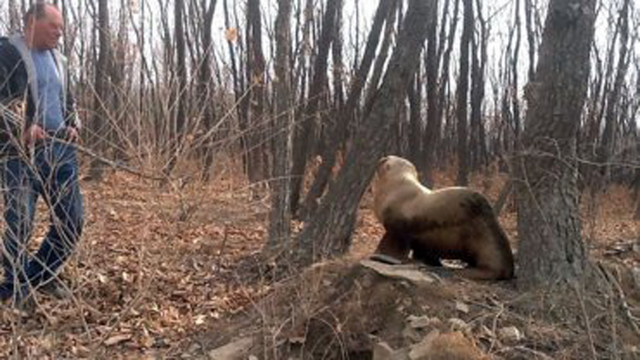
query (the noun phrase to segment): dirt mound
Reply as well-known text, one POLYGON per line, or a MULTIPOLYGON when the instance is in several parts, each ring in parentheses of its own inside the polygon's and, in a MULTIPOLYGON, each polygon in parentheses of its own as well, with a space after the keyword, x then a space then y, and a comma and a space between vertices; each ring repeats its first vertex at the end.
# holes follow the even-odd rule
POLYGON ((320 264, 275 286, 268 295, 243 312, 212 325, 211 331, 202 335, 192 354, 217 359, 251 358, 264 359, 475 359, 590 358, 596 353, 600 356, 614 352, 623 358, 635 358, 640 355, 637 346, 640 336, 621 320, 600 312, 600 318, 593 316, 598 311, 579 290, 562 298, 560 294, 524 294, 516 290, 511 283, 478 283, 456 278, 442 278, 412 264, 396 267, 369 262, 334 261, 320 264), (237 341, 239 352, 219 353, 221 347, 233 348, 237 341))

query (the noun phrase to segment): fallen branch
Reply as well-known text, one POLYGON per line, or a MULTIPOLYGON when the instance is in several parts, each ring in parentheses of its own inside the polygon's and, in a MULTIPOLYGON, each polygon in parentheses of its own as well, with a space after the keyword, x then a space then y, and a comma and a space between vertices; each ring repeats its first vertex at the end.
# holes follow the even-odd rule
MULTIPOLYGON (((172 179, 167 175, 159 176, 147 174, 137 169, 112 160, 97 154, 94 151, 75 142, 69 142, 65 140, 52 137, 49 137, 50 140, 72 145, 80 152, 105 164, 115 169, 119 169, 132 174, 148 179, 158 181, 166 181, 172 179)), ((3 118, 12 125, 18 128, 22 127, 22 121, 19 115, 4 104, 0 103, 0 118, 3 118)))

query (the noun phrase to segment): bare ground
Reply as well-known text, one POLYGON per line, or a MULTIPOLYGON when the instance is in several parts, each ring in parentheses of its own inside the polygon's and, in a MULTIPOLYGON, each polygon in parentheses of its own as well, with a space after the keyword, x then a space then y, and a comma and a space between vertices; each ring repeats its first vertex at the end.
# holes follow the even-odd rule
MULTIPOLYGON (((0 358, 106 358, 110 359, 147 358, 203 358, 212 349, 245 334, 260 335, 253 348, 255 357, 272 359, 303 354, 321 358, 368 358, 374 341, 385 341, 396 349, 413 341, 402 334, 409 315, 438 318, 440 322, 419 331, 453 331, 451 318, 460 318, 467 326, 460 330, 485 355, 498 358, 573 358, 577 355, 610 354, 616 349, 633 353, 632 344, 640 343, 625 315, 616 289, 603 290, 601 299, 578 289, 561 298, 519 293, 512 284, 480 284, 452 278, 424 287, 413 287, 403 282, 377 276, 357 264, 373 250, 383 230, 372 217, 369 193, 363 199, 352 251, 343 259, 320 265, 276 283, 260 276, 244 277, 246 270, 237 267, 262 248, 269 202, 266 191, 251 188, 240 178, 237 163, 218 168, 216 178, 208 185, 185 181, 163 186, 130 174, 112 173, 100 184, 85 182, 86 228, 79 251, 63 274, 70 282, 75 295, 73 299, 62 301, 40 297, 36 314, 17 313, 4 304, 0 309, 0 358), (525 335, 517 343, 501 340, 496 331, 513 325, 525 335), (456 307, 459 302, 469 306, 465 313, 456 307)), ((597 203, 597 213, 586 205, 582 216, 593 259, 618 266, 628 312, 637 317, 640 295, 629 275, 629 269, 640 266, 640 254, 632 249, 639 235, 638 222, 633 220, 633 203, 626 188, 612 187, 597 203)), ((505 178, 494 174, 482 174, 473 179, 473 186, 496 200, 505 178)), ((499 219, 516 247, 517 241, 514 207, 508 205, 499 219)), ((46 216, 41 215, 36 239, 43 235, 46 216)), ((441 173, 437 184, 450 184, 451 177, 441 173)))

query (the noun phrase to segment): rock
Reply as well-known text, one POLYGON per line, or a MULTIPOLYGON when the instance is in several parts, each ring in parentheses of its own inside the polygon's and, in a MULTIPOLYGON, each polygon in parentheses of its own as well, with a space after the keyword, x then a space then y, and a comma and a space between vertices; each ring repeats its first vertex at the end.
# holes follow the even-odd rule
POLYGON ((481 360, 489 358, 480 350, 467 338, 460 332, 453 332, 440 334, 437 330, 431 332, 423 341, 411 347, 409 354, 409 360, 481 360))
POLYGON ((434 329, 420 342, 412 346, 409 351, 409 359, 412 360, 426 359, 426 357, 429 353, 432 347, 434 339, 440 336, 440 330, 434 329))
POLYGON ((517 342, 523 339, 523 336, 519 329, 514 326, 510 326, 508 327, 502 328, 498 330, 498 334, 501 339, 505 341, 512 342, 517 342))
POLYGON ((216 349, 213 350, 208 353, 209 360, 242 360, 246 359, 249 355, 249 351, 251 346, 253 342, 252 338, 249 337, 240 339, 216 349))
POLYGON ((467 314, 469 311, 469 306, 466 304, 456 300, 455 305, 456 310, 457 310, 465 314, 467 314))
POLYGON ((410 342, 415 343, 419 342, 422 338, 421 334, 414 328, 409 325, 407 327, 406 325, 402 332, 402 336, 410 342))
POLYGON ((636 267, 635 266, 632 270, 632 275, 634 283, 634 285, 639 292, 640 290, 640 266, 636 267))
POLYGON ((629 358, 634 359, 640 358, 640 347, 633 345, 625 345, 624 347, 624 351, 625 355, 629 355, 628 359, 629 358))
POLYGON ((376 261, 364 260, 359 263, 381 275, 391 278, 405 280, 410 282, 417 286, 428 284, 435 282, 435 278, 417 269, 415 265, 388 265, 376 261))
POLYGON ((439 318, 435 317, 422 316, 418 317, 411 314, 407 319, 411 327, 415 329, 420 329, 435 326, 440 324, 443 322, 439 318))
POLYGON ((373 348, 373 360, 393 360, 394 358, 394 350, 385 342, 382 342, 375 344, 373 348))
POLYGON ((458 318, 450 318, 448 321, 449 326, 450 324, 450 329, 453 331, 461 331, 465 332, 465 333, 470 331, 470 325, 468 324, 464 321, 458 318))
POLYGON ((481 325, 477 331, 481 337, 488 339, 492 339, 495 338, 495 335, 493 331, 484 325, 481 325))

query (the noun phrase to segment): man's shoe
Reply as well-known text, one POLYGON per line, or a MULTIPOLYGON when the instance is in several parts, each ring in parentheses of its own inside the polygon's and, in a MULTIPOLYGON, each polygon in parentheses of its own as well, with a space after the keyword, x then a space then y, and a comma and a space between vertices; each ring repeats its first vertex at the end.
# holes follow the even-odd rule
POLYGON ((38 285, 36 288, 38 291, 44 294, 61 300, 70 298, 72 296, 72 292, 66 284, 56 277, 55 277, 43 284, 38 285))

